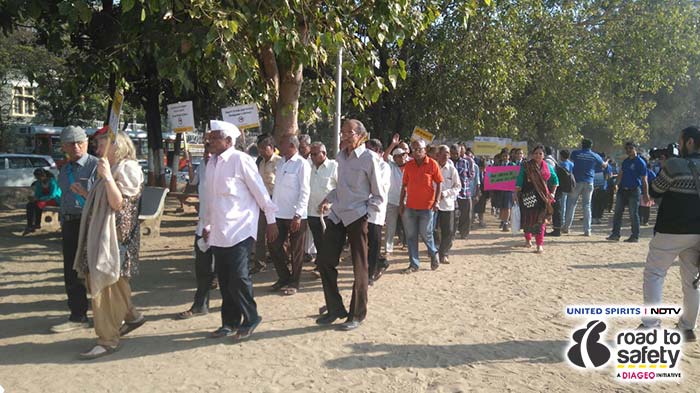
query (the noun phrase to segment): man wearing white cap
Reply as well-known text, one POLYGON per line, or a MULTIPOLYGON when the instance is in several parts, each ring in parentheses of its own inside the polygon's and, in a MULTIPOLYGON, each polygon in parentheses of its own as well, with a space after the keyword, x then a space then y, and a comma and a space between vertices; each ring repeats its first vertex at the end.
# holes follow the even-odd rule
POLYGON ((95 180, 98 159, 87 153, 88 139, 84 130, 80 127, 68 126, 63 129, 61 135, 61 146, 68 159, 66 163, 61 169, 58 178, 59 186, 62 192, 60 211, 62 242, 62 247, 64 259, 64 281, 70 312, 69 321, 51 327, 51 331, 55 333, 65 332, 81 328, 89 328, 87 317, 88 304, 86 288, 82 280, 78 278, 77 272, 73 268, 74 261, 77 250, 81 216, 85 199, 95 180))
POLYGON ((275 218, 276 207, 272 202, 252 158, 246 154, 235 150, 234 143, 240 132, 236 126, 227 122, 211 120, 211 131, 207 135, 211 157, 206 167, 207 203, 208 209, 204 218, 202 237, 209 245, 215 258, 216 270, 222 297, 222 326, 210 335, 215 338, 224 337, 235 334, 235 338, 239 340, 248 338, 261 321, 253 295, 253 287, 248 268, 249 256, 257 234, 258 214, 263 210, 267 220, 267 236, 269 241, 274 241, 278 234, 275 218))

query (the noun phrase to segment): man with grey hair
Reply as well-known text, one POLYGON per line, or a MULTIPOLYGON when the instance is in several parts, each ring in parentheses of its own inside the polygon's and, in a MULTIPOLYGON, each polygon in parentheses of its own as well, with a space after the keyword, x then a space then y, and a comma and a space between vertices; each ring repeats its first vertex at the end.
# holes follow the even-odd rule
POLYGON ((58 183, 62 193, 60 207, 60 213, 63 257, 64 261, 64 281, 70 312, 70 316, 68 321, 52 327, 51 332, 58 333, 89 327, 87 316, 88 304, 85 285, 78 277, 73 267, 78 245, 78 237, 82 212, 86 197, 95 180, 98 158, 87 153, 88 145, 88 137, 81 127, 69 126, 63 129, 61 135, 61 146, 68 158, 67 163, 61 168, 58 178, 58 183))
POLYGON ((305 159, 309 159, 311 146, 311 139, 309 135, 307 134, 302 134, 298 136, 299 144, 299 148, 298 146, 299 154, 305 159))
POLYGON ((318 263, 321 275, 327 312, 315 321, 319 324, 328 325, 340 318, 348 317, 347 321, 341 325, 341 330, 349 331, 359 327, 367 315, 368 289, 368 216, 377 214, 383 201, 382 197, 379 162, 366 148, 364 144, 368 134, 363 124, 354 118, 345 121, 341 129, 341 141, 342 151, 337 155, 338 167, 338 186, 322 201, 321 212, 329 211, 330 223, 324 234, 322 247, 319 251, 318 263), (338 275, 337 268, 346 237, 349 237, 354 278, 352 296, 348 313, 345 308, 338 286, 338 275))
MULTIPOLYGON (((455 207, 457 197, 463 188, 461 183, 460 174, 450 158, 451 149, 444 145, 438 147, 437 162, 440 168, 443 179, 440 196, 438 202, 438 209, 434 214, 434 234, 439 234, 439 240, 435 240, 439 243, 438 252, 441 264, 449 264, 449 256, 453 243, 455 228, 455 207)), ((434 239, 438 239, 436 235, 434 239)))
POLYGON ((282 138, 280 145, 283 160, 277 167, 272 201, 278 207, 275 215, 279 234, 276 240, 270 244, 271 255, 278 275, 278 281, 272 286, 272 290, 281 290, 283 295, 294 295, 298 291, 304 255, 304 249, 307 225, 307 215, 310 190, 310 175, 311 169, 308 161, 299 155, 299 139, 293 135, 287 135, 282 138), (287 265, 288 257, 283 245, 289 240, 289 251, 291 255, 291 272, 287 265))
MULTIPOLYGON (((328 193, 337 187, 337 161, 328 159, 325 145, 321 142, 315 142, 311 144, 310 151, 311 170, 310 179, 310 193, 308 207, 308 223, 316 250, 320 250, 323 236, 324 228, 328 226, 328 218, 322 215, 319 206, 328 193)), ((318 266, 313 271, 320 277, 318 266)))

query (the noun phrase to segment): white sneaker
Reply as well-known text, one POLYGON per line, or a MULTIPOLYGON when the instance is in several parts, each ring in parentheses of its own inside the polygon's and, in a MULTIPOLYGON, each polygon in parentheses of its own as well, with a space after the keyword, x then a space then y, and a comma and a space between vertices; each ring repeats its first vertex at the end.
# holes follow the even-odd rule
POLYGON ((56 333, 62 333, 80 329, 86 329, 91 327, 88 321, 80 322, 68 321, 60 324, 55 325, 50 328, 51 332, 56 333))

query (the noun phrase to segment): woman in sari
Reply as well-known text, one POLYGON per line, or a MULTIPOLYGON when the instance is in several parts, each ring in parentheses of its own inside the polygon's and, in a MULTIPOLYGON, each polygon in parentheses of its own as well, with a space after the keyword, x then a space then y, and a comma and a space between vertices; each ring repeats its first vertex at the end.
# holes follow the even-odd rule
POLYGON ((554 194, 559 183, 554 168, 544 161, 544 149, 543 145, 536 145, 531 152, 531 159, 522 164, 516 183, 516 189, 521 215, 521 227, 525 233, 526 247, 532 248, 532 237, 535 237, 536 247, 536 253, 542 253, 546 227, 546 223, 551 220, 553 210, 554 194))
POLYGON ((97 132, 97 153, 101 158, 97 167, 98 179, 86 198, 80 229, 78 248, 74 266, 79 276, 85 279, 92 298, 92 307, 95 331, 98 337, 97 344, 90 350, 80 354, 81 359, 94 359, 113 353, 119 348, 120 338, 143 324, 146 320, 134 307, 131 300, 130 278, 137 273, 140 241, 140 229, 138 217, 139 203, 142 190, 143 173, 136 159, 134 145, 124 132, 118 133, 112 145, 105 127, 97 132))

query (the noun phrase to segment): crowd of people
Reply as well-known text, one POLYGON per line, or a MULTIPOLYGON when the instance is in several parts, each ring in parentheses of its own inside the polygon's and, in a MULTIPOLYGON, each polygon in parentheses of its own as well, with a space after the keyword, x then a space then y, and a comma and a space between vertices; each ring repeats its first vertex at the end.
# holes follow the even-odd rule
MULTIPOLYGON (((404 143, 396 133, 386 148, 379 139, 371 139, 362 122, 351 118, 343 123, 340 135, 340 151, 332 161, 323 142, 312 142, 308 135, 285 135, 277 144, 271 135, 261 135, 257 141, 258 159, 234 147, 240 132, 233 124, 212 119, 206 138, 206 153, 191 182, 197 188, 200 201, 194 239, 196 289, 191 307, 175 316, 183 320, 209 313, 210 291, 218 287, 222 296, 221 325, 209 335, 214 338, 231 336, 238 341, 249 338, 262 321, 254 297, 251 275, 273 266, 278 278, 269 289, 291 297, 300 289, 303 262, 314 262, 314 275, 322 281, 325 304, 316 323, 327 326, 341 319, 340 330, 347 331, 360 327, 367 316, 368 290, 389 268, 388 259, 400 244, 408 249, 408 261, 402 272, 409 275, 420 270, 419 238, 425 244, 432 271, 449 264, 454 239, 468 239, 473 226, 484 227, 487 198, 500 221, 500 230, 509 231, 514 224, 523 231, 526 247, 535 247, 536 254, 544 252, 544 235, 559 236, 570 232, 579 198, 583 206, 583 236, 590 236, 592 223, 597 223, 606 207, 610 188, 616 192, 612 231, 607 240, 620 240, 622 215, 626 206, 632 217, 631 243, 639 240, 639 209, 653 203, 652 197, 674 195, 674 204, 700 202, 680 164, 662 165, 657 179, 650 188, 651 169, 631 142, 625 145, 627 156, 619 168, 593 151, 591 141, 584 139, 578 151, 561 150, 557 161, 551 148, 536 144, 527 154, 521 149, 504 150, 492 160, 476 156, 465 144, 430 145, 420 138, 404 143), (519 167, 513 191, 484 191, 485 168, 491 165, 519 167), (350 302, 347 307, 338 288, 338 267, 343 250, 348 249, 354 277, 350 302)), ((69 160, 58 175, 59 194, 45 191, 52 183, 39 173, 37 190, 60 199, 65 286, 71 313, 68 321, 51 328, 56 333, 87 327, 88 290, 91 298, 97 345, 80 355, 82 359, 94 359, 117 351, 121 337, 142 325, 146 318, 132 305, 129 279, 138 272, 139 235, 138 204, 144 179, 128 136, 118 132, 113 141, 105 127, 96 133, 98 158, 87 153, 87 136, 79 127, 65 127, 60 140, 69 160)), ((648 303, 660 302, 663 277, 673 259, 670 254, 681 254, 685 304, 680 325, 691 339, 700 300, 694 274, 700 249, 700 217, 690 223, 677 209, 661 204, 659 217, 668 213, 676 224, 657 224, 656 232, 665 232, 675 248, 669 252, 656 234, 650 248, 650 263, 645 270, 644 297, 648 303), (679 233, 688 233, 692 237, 674 238, 679 233)), ((689 157, 696 157, 700 135, 694 127, 680 137, 689 157)), ((644 320, 649 327, 657 322, 644 320)))

